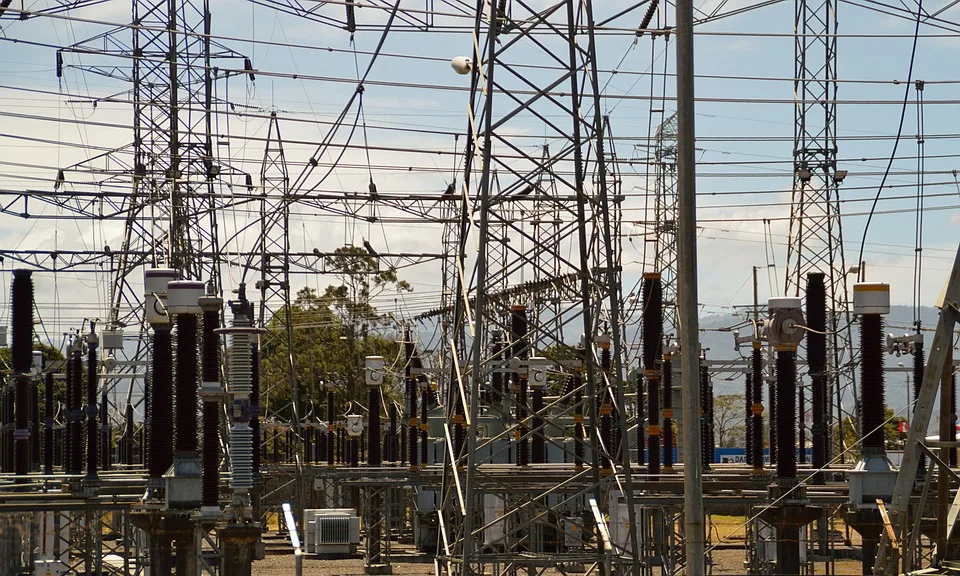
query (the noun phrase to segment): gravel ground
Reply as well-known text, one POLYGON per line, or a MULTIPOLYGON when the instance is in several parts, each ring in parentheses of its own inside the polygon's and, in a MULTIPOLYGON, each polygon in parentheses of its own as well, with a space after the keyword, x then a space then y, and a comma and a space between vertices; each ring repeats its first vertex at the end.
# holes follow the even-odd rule
MULTIPOLYGON (((363 561, 361 557, 346 559, 320 559, 305 557, 303 564, 303 575, 308 576, 363 576, 363 561)), ((295 567, 294 557, 291 553, 282 555, 269 555, 262 559, 253 563, 253 576, 293 576, 295 567)), ((417 576, 433 574, 433 563, 393 562, 393 575, 417 576)))

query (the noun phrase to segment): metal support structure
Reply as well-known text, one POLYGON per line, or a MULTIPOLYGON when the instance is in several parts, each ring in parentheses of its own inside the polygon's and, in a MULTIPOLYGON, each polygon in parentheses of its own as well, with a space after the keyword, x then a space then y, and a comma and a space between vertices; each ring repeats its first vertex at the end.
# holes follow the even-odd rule
MULTIPOLYGON (((604 551, 587 533, 580 546, 547 553, 538 534, 558 530, 561 518, 583 530, 587 495, 599 501, 610 477, 600 475, 600 457, 623 476, 625 492, 632 493, 626 418, 620 418, 622 451, 599 441, 599 399, 603 391, 614 405, 624 407, 619 260, 614 243, 619 197, 614 193, 617 183, 608 178, 603 119, 599 99, 592 3, 579 0, 565 0, 540 10, 517 2, 508 8, 478 1, 474 31, 474 51, 465 70, 470 72, 470 126, 463 177, 458 186, 459 225, 454 259, 458 262, 450 339, 449 380, 445 384, 447 413, 444 428, 447 443, 442 487, 439 566, 441 573, 476 574, 491 569, 512 571, 570 563, 603 565, 604 551), (548 414, 536 414, 521 388, 532 371, 565 370, 571 362, 562 332, 572 329, 583 333, 584 440, 576 439, 562 449, 576 458, 575 444, 587 448, 592 465, 555 485, 507 489, 487 468, 493 464, 480 448, 525 445, 541 421, 546 428, 557 425, 548 414), (577 283, 557 305, 519 293, 511 299, 496 297, 530 280, 559 274, 576 274, 577 283), (498 397, 491 380, 499 372, 513 375, 514 394, 502 396, 514 406, 487 406, 484 413, 505 422, 504 430, 479 438, 482 399, 498 397), (531 154, 517 138, 514 125, 540 123, 551 146, 531 154), (542 213, 557 218, 556 237, 542 246, 529 241, 535 229, 533 216, 542 213), (611 371, 601 371, 594 343, 604 324, 611 326, 611 371), (512 64, 514 52, 540 57, 561 65, 531 73, 512 64), (498 502, 509 511, 495 520, 484 520, 485 502, 498 502), (507 357, 490 352, 506 333, 519 337, 507 348, 507 357), (512 320, 520 306, 526 311, 526 329, 512 331, 512 320), (533 89, 532 96, 518 101, 510 91, 533 89), (508 536, 494 539, 492 530, 504 530, 508 536), (508 534, 530 534, 529 540, 520 540, 508 534)), ((629 548, 636 558, 635 536, 629 548)))
POLYGON ((682 436, 684 475, 684 498, 685 574, 692 576, 704 576, 705 530, 699 443, 692 440, 699 437, 699 423, 700 405, 698 392, 699 358, 699 322, 697 300, 697 262, 695 132, 693 0, 678 0, 676 4, 677 66, 677 132, 678 148, 677 157, 678 191, 677 214, 677 249, 678 317, 681 328, 679 339, 681 353, 682 409, 682 436))
MULTIPOLYGON (((944 292, 939 320, 930 347, 923 379, 913 413, 902 459, 891 503, 887 508, 894 533, 900 542, 904 542, 908 527, 908 508, 918 471, 920 453, 919 444, 925 437, 942 376, 947 369, 947 360, 952 353, 954 328, 960 317, 960 250, 958 249, 944 292)), ((899 567, 894 566, 888 571, 888 557, 891 541, 885 530, 878 546, 874 570, 875 574, 897 573, 899 567)), ((913 552, 907 549, 902 556, 907 558, 913 552)))
MULTIPOLYGON (((288 428, 291 432, 292 446, 287 446, 295 457, 288 459, 296 468, 294 494, 292 503, 295 514, 301 514, 303 489, 301 452, 304 438, 302 401, 294 343, 294 331, 292 313, 291 280, 290 213, 291 207, 290 180, 283 140, 277 112, 271 111, 259 180, 260 235, 257 242, 257 256, 260 274, 256 284, 260 297, 257 325, 264 331, 260 345, 263 349, 277 350, 283 353, 282 372, 271 374, 261 373, 261 394, 266 398, 289 397, 289 401, 270 406, 269 412, 264 411, 265 420, 288 428)), ((267 498, 262 501, 262 514, 270 510, 277 514, 285 498, 280 493, 276 498, 267 498)), ((260 448, 260 438, 255 438, 256 446, 260 448)))
MULTIPOLYGON (((856 398, 856 379, 853 367, 853 350, 838 188, 847 172, 837 169, 836 113, 837 109, 837 3, 833 0, 795 0, 795 59, 794 91, 796 95, 794 143, 794 168, 787 262, 784 295, 801 297, 805 291, 807 274, 813 272, 824 273, 827 308, 827 374, 831 375, 828 388, 836 403, 828 402, 827 421, 842 421, 843 397, 848 390, 856 398)), ((828 445, 826 459, 830 461, 828 445)))
POLYGON ((663 335, 669 344, 670 339, 677 340, 679 328, 677 302, 678 296, 677 261, 677 114, 672 114, 657 129, 655 136, 654 165, 655 169, 654 236, 655 271, 660 274, 663 294, 663 335))

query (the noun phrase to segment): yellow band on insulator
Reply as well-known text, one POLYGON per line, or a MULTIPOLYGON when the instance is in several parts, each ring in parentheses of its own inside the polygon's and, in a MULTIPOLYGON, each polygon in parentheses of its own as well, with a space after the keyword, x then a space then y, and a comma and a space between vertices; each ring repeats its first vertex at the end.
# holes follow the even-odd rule
POLYGON ((601 415, 610 415, 612 412, 612 407, 609 403, 605 403, 601 405, 600 412, 601 415))
POLYGON ((419 419, 415 417, 414 418, 410 418, 408 422, 409 426, 416 427, 419 425, 419 419))
POLYGON ((420 425, 420 429, 424 431, 427 431, 429 427, 427 426, 429 425, 425 424, 426 423, 420 425))
POLYGON ((602 342, 600 343, 600 347, 602 350, 606 350, 610 348, 610 343, 608 342, 602 342))
POLYGON ((584 419, 582 414, 575 414, 573 418, 574 423, 578 424, 582 424, 584 419))
POLYGON ((665 353, 663 356, 663 360, 666 361, 670 361, 672 357, 673 356, 669 353, 665 353))
POLYGON ((751 406, 751 413, 754 415, 762 415, 762 414, 764 410, 763 405, 760 403, 753 403, 751 406))
POLYGON ((454 415, 453 420, 454 423, 459 425, 463 423, 464 419, 462 415, 454 415))
POLYGON ((762 345, 761 342, 757 341, 754 341, 753 344, 753 348, 756 349, 761 349, 762 345))
POLYGON ((783 351, 788 352, 796 351, 798 348, 798 346, 794 344, 780 344, 775 346, 775 351, 779 352, 783 351))
POLYGON ((645 379, 650 380, 655 380, 659 379, 660 373, 658 370, 644 370, 644 375, 645 379))
POLYGON ((663 417, 666 418, 672 418, 673 416, 673 410, 671 409, 664 409, 663 412, 663 417))
POLYGON ((661 430, 660 426, 656 425, 648 425, 646 431, 648 436, 658 436, 661 434, 661 430))

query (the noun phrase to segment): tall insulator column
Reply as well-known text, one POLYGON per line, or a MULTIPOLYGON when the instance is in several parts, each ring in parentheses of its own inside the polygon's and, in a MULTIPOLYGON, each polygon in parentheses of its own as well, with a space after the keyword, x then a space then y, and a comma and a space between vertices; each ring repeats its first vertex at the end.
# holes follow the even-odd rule
POLYGON ((796 456, 796 397, 794 393, 796 389, 796 346, 791 344, 781 344, 776 347, 778 408, 777 420, 778 434, 778 450, 777 477, 781 479, 788 479, 795 478, 797 473, 796 456))
POLYGON ((135 464, 134 452, 135 440, 135 431, 134 408, 131 403, 127 403, 125 409, 125 421, 123 439, 122 464, 131 465, 135 464))
POLYGON ((532 462, 536 464, 547 463, 546 445, 544 433, 544 422, 542 415, 545 408, 544 399, 547 383, 548 362, 545 358, 531 357, 529 360, 528 379, 533 390, 532 395, 532 408, 533 412, 532 427, 532 462))
POLYGON ((418 390, 416 378, 413 374, 413 370, 417 363, 416 359, 414 343, 412 342, 410 330, 406 329, 404 338, 406 361, 405 369, 406 409, 406 416, 408 428, 408 438, 407 442, 409 469, 414 471, 419 469, 419 458, 420 454, 418 449, 419 431, 419 422, 417 410, 418 390))
POLYGON ((419 425, 420 429, 420 462, 422 466, 427 466, 429 456, 428 433, 429 426, 428 424, 429 416, 428 412, 429 408, 429 399, 432 394, 430 390, 430 385, 425 376, 421 375, 418 384, 421 396, 419 425))
POLYGON ((334 382, 326 382, 326 406, 327 428, 327 465, 331 468, 335 467, 336 463, 338 443, 337 438, 337 427, 335 423, 335 409, 334 382))
POLYGON ((769 453, 769 458, 771 466, 776 465, 778 460, 778 440, 777 419, 778 413, 777 406, 778 400, 775 362, 770 362, 770 367, 766 376, 768 387, 768 396, 770 413, 768 419, 769 433, 768 431, 769 453))
POLYGON ((777 440, 777 476, 784 486, 794 480, 797 473, 797 431, 796 354, 798 346, 804 337, 802 303, 799 297, 769 298, 768 305, 770 317, 767 321, 767 335, 776 352, 776 399, 777 409, 776 418, 777 440))
POLYGON ((387 431, 383 439, 385 459, 389 462, 395 462, 399 459, 396 454, 397 439, 396 435, 397 429, 397 413, 395 404, 391 403, 387 409, 387 418, 388 422, 387 431))
POLYGON ((662 375, 663 421, 662 439, 663 437, 663 471, 668 473, 673 472, 674 455, 673 454, 674 443, 673 428, 673 414, 672 365, 672 356, 670 352, 663 353, 662 375))
MULTIPOLYGON (((203 473, 201 513, 219 513, 220 455, 219 431, 220 423, 220 409, 219 404, 223 395, 223 391, 220 380, 220 349, 221 339, 215 331, 219 329, 223 300, 213 294, 214 285, 210 284, 206 295, 199 298, 199 304, 202 311, 201 373, 202 379, 200 393, 203 404, 202 459, 203 473)), ((254 454, 259 451, 257 438, 254 454)))
POLYGON ((504 373, 502 369, 503 365, 505 348, 499 334, 495 334, 492 338, 492 342, 491 346, 492 350, 493 365, 496 367, 491 375, 492 390, 490 404, 491 409, 497 412, 502 412, 503 408, 504 392, 504 373))
POLYGON ((53 474, 54 460, 54 397, 53 393, 54 383, 54 374, 51 372, 46 372, 44 379, 44 431, 43 468, 44 474, 49 475, 53 474))
POLYGON ((861 375, 860 382, 862 455, 873 456, 885 454, 884 435, 884 425, 885 393, 883 364, 884 356, 883 314, 889 313, 889 285, 881 283, 859 283, 854 286, 854 313, 860 315, 860 345, 861 359, 860 363, 861 375))
POLYGON ((73 396, 73 341, 72 339, 67 343, 66 350, 65 375, 65 397, 64 416, 62 456, 61 456, 64 473, 69 473, 72 469, 72 455, 70 450, 72 433, 72 426, 71 411, 74 405, 73 396))
MULTIPOLYGON (((383 356, 366 356, 365 361, 365 378, 369 393, 368 407, 369 417, 367 436, 368 443, 367 462, 369 466, 380 467, 383 462, 381 454, 381 403, 384 363, 383 356)), ((391 404, 391 434, 394 443, 396 440, 396 406, 391 404)))
MULTIPOLYGON (((262 460, 265 456, 266 441, 260 439, 262 434, 266 434, 262 429, 261 411, 261 374, 260 351, 255 341, 250 347, 251 369, 251 385, 252 391, 250 397, 250 428, 255 447, 252 464, 254 482, 261 479, 261 468, 262 460)), ((248 313, 248 318, 254 318, 251 303, 251 309, 248 313)))
POLYGON ((582 346, 578 346, 576 350, 576 363, 573 368, 574 373, 573 377, 574 395, 574 465, 575 471, 582 471, 584 464, 584 449, 585 439, 583 422, 584 418, 583 381, 583 374, 584 350, 582 346))
POLYGON ((112 438, 112 429, 108 415, 108 399, 105 387, 100 393, 99 415, 100 427, 99 426, 100 442, 101 466, 102 470, 107 471, 111 469, 113 461, 112 438))
POLYGON ((173 463, 173 387, 171 318, 166 314, 167 285, 177 279, 177 272, 171 269, 151 269, 144 272, 145 295, 144 300, 145 320, 150 323, 154 331, 148 420, 150 429, 149 433, 148 464, 148 496, 160 496, 156 491, 163 488, 163 475, 173 463))
POLYGON ((636 404, 637 408, 636 423, 637 445, 637 465, 644 465, 646 462, 645 452, 646 452, 645 428, 644 424, 645 420, 645 393, 644 389, 645 383, 644 375, 642 370, 636 370, 636 380, 635 384, 637 397, 636 404))
POLYGON ((198 454, 198 421, 197 417, 199 381, 198 376, 198 316, 203 313, 198 300, 205 294, 204 283, 197 281, 183 280, 168 283, 168 313, 175 316, 177 328, 176 373, 176 434, 175 438, 176 458, 196 458, 198 454))
POLYGON ((98 422, 99 409, 97 404, 98 372, 99 365, 97 351, 99 341, 95 329, 95 325, 92 321, 90 333, 86 335, 87 355, 87 392, 86 396, 87 402, 86 408, 87 422, 87 468, 86 475, 87 479, 94 479, 98 477, 99 453, 98 439, 99 435, 98 422))
POLYGON ((14 471, 17 476, 16 484, 26 483, 30 460, 30 431, 29 427, 30 411, 29 385, 32 363, 34 290, 30 270, 14 270, 11 293, 12 305, 11 309, 12 339, 11 349, 12 363, 12 376, 14 380, 14 410, 15 430, 13 435, 14 445, 14 471))
POLYGON ((746 443, 745 459, 748 464, 753 462, 753 444, 752 440, 753 434, 751 403, 752 375, 749 373, 745 373, 745 389, 744 393, 745 405, 745 445, 746 443))
POLYGON ((43 369, 43 359, 42 352, 34 350, 33 355, 34 369, 35 375, 30 380, 29 386, 30 394, 30 403, 31 457, 30 470, 34 472, 41 472, 41 467, 40 459, 41 451, 40 415, 39 404, 39 383, 43 369))
MULTIPOLYGON (((614 453, 613 438, 612 398, 606 384, 608 380, 604 375, 599 383, 601 400, 600 407, 600 429, 601 451, 599 460, 602 474, 612 474, 612 465, 609 455, 614 453)), ((610 362, 610 335, 601 333, 595 340, 600 347, 601 375, 608 374, 610 362)))
MULTIPOLYGON (((529 463, 528 410, 528 384, 527 373, 513 372, 512 377, 516 391, 516 419, 517 423, 516 444, 517 455, 516 462, 517 466, 525 466, 529 463)), ((511 307, 511 364, 515 364, 518 368, 524 364, 529 355, 529 347, 527 341, 528 326, 526 306, 516 305, 511 307)))
MULTIPOLYGON (((827 391, 826 334, 826 293, 823 273, 814 272, 807 275, 806 301, 806 317, 807 325, 810 329, 806 345, 808 369, 812 384, 812 424, 811 428, 812 438, 812 465, 815 471, 822 469, 826 464, 826 419, 825 412, 827 391)), ((824 481, 823 472, 814 472, 813 484, 822 484, 824 481)), ((805 447, 801 440, 801 453, 805 453, 805 447)))
POLYGON ((72 397, 73 404, 68 415, 68 425, 71 431, 70 436, 70 474, 77 475, 81 474, 83 469, 83 410, 82 406, 83 392, 82 386, 83 380, 83 360, 82 356, 83 338, 78 334, 73 343, 73 347, 71 351, 73 368, 72 397))
POLYGON ((251 493, 255 477, 253 462, 257 444, 250 423, 254 413, 253 404, 254 383, 253 376, 254 349, 259 330, 252 326, 252 308, 245 295, 245 288, 241 283, 238 293, 238 299, 229 303, 233 318, 231 326, 217 331, 229 335, 231 340, 230 346, 231 354, 227 387, 229 404, 231 473, 230 482, 233 493, 231 509, 232 516, 238 520, 252 520, 251 493))
POLYGON ((754 474, 764 474, 763 455, 763 406, 762 401, 763 379, 763 368, 761 344, 759 340, 754 340, 752 345, 751 360, 751 407, 753 435, 751 439, 753 446, 752 454, 753 458, 751 462, 754 474))
POLYGON ((653 481, 660 472, 661 454, 660 433, 660 362, 662 358, 663 323, 663 291, 660 273, 644 273, 642 281, 642 300, 643 304, 642 339, 643 372, 647 387, 647 415, 648 423, 646 431, 647 439, 647 471, 653 481))
MULTIPOLYGON (((913 399, 915 403, 919 399, 920 389, 923 381, 925 368, 924 355, 924 343, 922 334, 920 332, 920 326, 918 322, 917 329, 916 339, 913 345, 913 399)), ((926 458, 922 450, 919 455, 918 464, 918 475, 923 476, 926 470, 926 458)), ((911 409, 908 413, 912 415, 913 411, 911 409)))
POLYGON ((707 367, 701 357, 699 372, 700 412, 700 432, 701 454, 701 466, 704 471, 710 471, 712 460, 710 446, 710 441, 709 402, 710 404, 709 391, 709 375, 707 367))
MULTIPOLYGON (((605 385, 607 381, 606 377, 601 377, 599 382, 600 394, 600 474, 613 474, 613 468, 609 456, 613 451, 613 405, 610 392, 605 385)), ((604 358, 606 358, 606 365, 610 366, 610 336, 606 334, 600 334, 595 340, 600 346, 600 360, 601 376, 607 372, 604 366, 604 358)))

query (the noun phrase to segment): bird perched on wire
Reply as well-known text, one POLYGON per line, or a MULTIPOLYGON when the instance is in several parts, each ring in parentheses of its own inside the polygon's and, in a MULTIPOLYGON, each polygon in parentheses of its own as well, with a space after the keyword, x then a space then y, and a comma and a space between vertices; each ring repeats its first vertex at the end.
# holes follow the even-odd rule
POLYGON ((371 177, 368 188, 371 198, 372 199, 377 199, 378 195, 377 187, 371 177))

